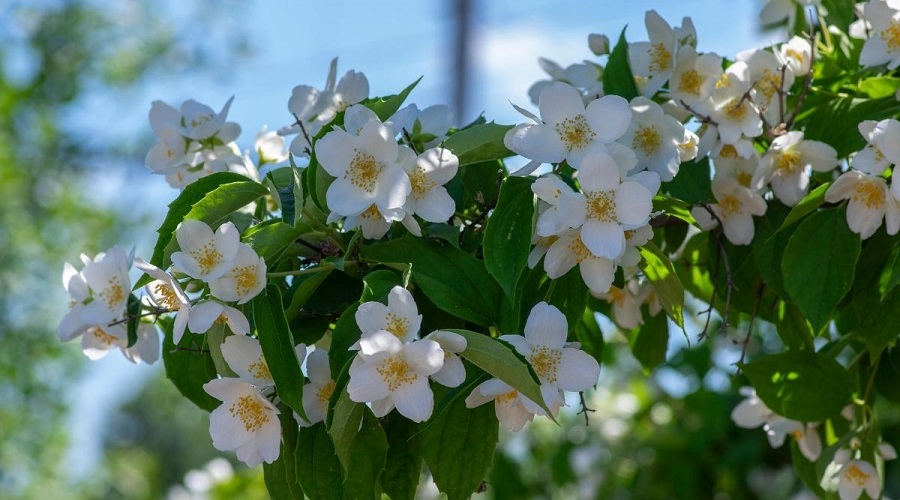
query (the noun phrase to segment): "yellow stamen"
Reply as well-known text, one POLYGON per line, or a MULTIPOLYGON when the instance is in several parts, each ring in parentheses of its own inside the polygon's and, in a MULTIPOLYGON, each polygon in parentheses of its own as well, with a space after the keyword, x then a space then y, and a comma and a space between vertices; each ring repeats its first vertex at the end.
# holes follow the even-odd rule
POLYGON ((802 153, 798 151, 784 151, 777 153, 775 164, 779 174, 783 176, 789 175, 796 171, 800 168, 802 161, 802 153))
POLYGON ((418 374, 412 370, 406 361, 402 357, 394 356, 385 360, 376 370, 383 380, 391 392, 404 385, 410 384, 414 382, 418 379, 418 374))
POLYGON ((888 51, 892 52, 900 49, 900 21, 893 19, 890 22, 890 26, 881 33, 881 37, 887 46, 888 51))
POLYGON ((659 134, 653 125, 645 127, 641 127, 635 132, 632 144, 633 149, 641 149, 646 155, 650 155, 658 150, 662 142, 659 134))
POLYGON ((356 150, 353 158, 350 163, 349 167, 342 178, 349 180, 354 186, 367 192, 372 192, 376 186, 379 177, 384 165, 379 162, 370 154, 356 150))
POLYGON ((400 317, 390 312, 386 315, 386 324, 387 322, 386 330, 402 341, 410 327, 410 321, 406 318, 400 317))
POLYGON ((210 241, 206 243, 203 247, 190 253, 190 254, 197 262, 201 274, 207 274, 216 266, 220 263, 223 257, 218 251, 214 243, 210 241))
POLYGON ((672 56, 670 52, 663 43, 659 43, 650 47, 650 55, 651 63, 649 67, 651 72, 662 72, 671 68, 672 64, 672 56))
POLYGON ((420 167, 416 167, 413 173, 409 177, 412 188, 411 195, 414 200, 418 201, 422 199, 432 190, 438 185, 435 182, 427 176, 425 170, 420 167))
POLYGON ((549 383, 555 383, 557 379, 557 371, 562 355, 562 351, 558 349, 551 349, 545 346, 540 346, 532 350, 529 360, 538 376, 543 380, 549 383))
POLYGON ((254 377, 258 379, 268 380, 272 380, 272 376, 265 360, 261 354, 260 357, 254 362, 248 366, 248 370, 250 374, 254 377))
POLYGON ((244 425, 246 432, 256 432, 271 419, 263 404, 259 399, 250 395, 246 395, 241 397, 228 409, 232 416, 239 418, 244 425))
POLYGON ((724 217, 725 217, 742 212, 740 200, 736 196, 732 195, 728 195, 721 199, 718 203, 724 217))
POLYGON ((704 80, 701 74, 693 68, 684 72, 680 75, 678 89, 681 92, 696 96, 700 96, 700 90, 704 80))
POLYGON ((572 118, 567 118, 556 125, 556 130, 569 152, 575 149, 581 149, 587 146, 594 138, 596 134, 590 127, 582 114, 579 114, 572 118))
POLYGON ((612 191, 601 191, 597 192, 591 192, 586 194, 587 204, 587 218, 602 222, 613 222, 617 219, 615 217, 616 210, 615 193, 612 191))
POLYGON ((863 181, 856 185, 855 192, 851 200, 858 203, 863 203, 867 209, 880 209, 884 206, 886 199, 884 185, 878 181, 863 181))
POLYGON ((249 294, 256 286, 257 282, 257 265, 249 265, 247 266, 237 267, 231 271, 235 281, 235 288, 237 295, 242 296, 249 294))

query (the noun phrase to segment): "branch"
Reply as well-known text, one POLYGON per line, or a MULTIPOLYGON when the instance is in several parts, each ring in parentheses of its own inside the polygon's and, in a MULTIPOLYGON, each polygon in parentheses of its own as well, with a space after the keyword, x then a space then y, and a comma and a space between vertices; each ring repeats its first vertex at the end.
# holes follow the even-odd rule
POLYGON ((584 414, 585 426, 589 426, 589 418, 588 413, 596 412, 596 410, 587 407, 586 402, 583 390, 579 394, 580 399, 581 409, 577 414, 584 414))

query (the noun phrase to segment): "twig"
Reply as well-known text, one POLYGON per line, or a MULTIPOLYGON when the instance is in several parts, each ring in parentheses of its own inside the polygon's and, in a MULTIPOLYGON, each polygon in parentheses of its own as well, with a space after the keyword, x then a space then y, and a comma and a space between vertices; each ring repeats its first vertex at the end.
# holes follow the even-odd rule
POLYGON ((703 331, 698 336, 698 341, 702 340, 708 336, 707 332, 718 288, 718 264, 720 260, 723 262, 726 275, 726 293, 724 309, 722 311, 722 329, 727 328, 729 321, 731 297, 732 291, 736 289, 731 268, 722 238, 722 229, 724 225, 722 221, 709 205, 702 205, 707 211, 718 223, 718 227, 714 234, 716 245, 719 251, 716 259, 716 263, 712 275, 714 287, 710 302, 710 308, 706 311, 708 315, 703 331))
POLYGON ((703 115, 694 110, 694 109, 683 100, 679 100, 679 103, 689 112, 695 116, 699 120, 701 124, 710 124, 718 127, 718 123, 709 116, 707 115, 703 115))
POLYGON ((589 426, 589 418, 588 413, 592 413, 596 411, 596 410, 587 407, 586 402, 583 390, 579 394, 580 399, 581 409, 577 414, 584 414, 585 426, 589 426))
POLYGON ((810 56, 810 66, 805 78, 804 84, 790 117, 784 121, 786 130, 790 130, 794 123, 807 96, 813 81, 814 65, 816 57, 816 48, 815 29, 811 25, 809 40, 811 49, 810 56))
POLYGON ((306 155, 311 155, 311 152, 309 148, 312 144, 310 137, 304 126, 303 121, 296 113, 292 113, 296 120, 296 124, 299 126, 308 146, 303 149, 308 154, 306 155))
POLYGON ((131 320, 138 319, 143 317, 152 316, 159 316, 163 314, 176 311, 174 309, 170 309, 164 308, 156 307, 151 310, 137 315, 126 315, 121 319, 111 322, 106 325, 110 327, 130 322, 131 320))
POLYGON ((404 127, 402 130, 402 135, 404 139, 407 144, 413 151, 417 155, 421 154, 416 148, 414 143, 408 130, 404 127))
POLYGON ((745 338, 741 343, 742 347, 739 365, 744 363, 753 330, 754 322, 757 316, 760 303, 765 288, 765 284, 761 284, 758 289, 756 299, 752 313, 749 320, 747 332, 745 338))

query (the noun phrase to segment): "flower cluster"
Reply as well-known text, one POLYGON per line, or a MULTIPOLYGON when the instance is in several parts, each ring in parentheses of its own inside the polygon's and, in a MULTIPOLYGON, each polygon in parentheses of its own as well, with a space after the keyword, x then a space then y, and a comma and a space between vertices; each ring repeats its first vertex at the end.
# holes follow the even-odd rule
POLYGON ((749 429, 762 427, 771 446, 778 447, 783 445, 785 438, 789 435, 795 439, 799 450, 807 460, 814 461, 818 459, 822 451, 822 442, 817 429, 819 423, 804 423, 786 418, 777 414, 766 406, 759 398, 753 388, 745 387, 740 391, 746 398, 733 409, 731 417, 737 426, 749 429))

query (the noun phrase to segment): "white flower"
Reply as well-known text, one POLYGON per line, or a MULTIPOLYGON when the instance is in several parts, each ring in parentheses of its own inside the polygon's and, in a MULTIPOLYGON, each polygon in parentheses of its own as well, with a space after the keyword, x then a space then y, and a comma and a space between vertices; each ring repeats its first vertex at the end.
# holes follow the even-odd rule
POLYGON ((266 287, 266 264, 263 257, 257 255, 255 251, 247 244, 240 243, 231 268, 222 276, 209 282, 210 293, 217 298, 224 301, 236 301, 240 304, 246 303, 261 292, 266 287))
POLYGON ((571 227, 575 228, 580 227, 581 239, 586 247, 596 256, 612 260, 618 259, 624 252, 626 245, 624 231, 647 225, 652 208, 652 194, 640 183, 622 179, 619 167, 611 156, 604 153, 594 153, 585 158, 578 176, 584 195, 577 193, 561 198, 559 212, 568 215, 572 221, 571 227))
POLYGON ((883 178, 851 170, 841 175, 828 189, 825 194, 825 202, 836 203, 844 199, 848 199, 847 214, 847 222, 852 231, 859 234, 863 240, 875 234, 884 219, 888 234, 896 234, 900 228, 900 205, 892 194, 883 178))
POLYGON ((606 294, 598 294, 598 297, 603 299, 610 303, 613 307, 613 318, 616 324, 621 328, 630 330, 636 328, 644 323, 641 307, 649 295, 650 287, 641 286, 639 280, 633 279, 627 282, 625 288, 621 289, 612 285, 606 294))
POLYGON ((618 96, 604 96, 589 103, 586 108, 579 92, 570 85, 556 81, 541 90, 539 102, 541 118, 526 113, 532 122, 518 125, 506 133, 503 143, 512 151, 533 161, 518 172, 529 173, 542 163, 559 163, 566 160, 573 168, 579 168, 582 160, 588 152, 595 150, 605 151, 604 145, 616 141, 625 133, 630 122, 632 113, 627 101, 618 96))
POLYGON ((787 64, 794 75, 803 75, 809 72, 812 60, 812 48, 808 40, 802 37, 794 36, 786 43, 779 47, 779 53, 782 60, 787 64))
MULTIPOLYGON (((58 326, 57 331, 60 341, 67 342, 82 334, 90 325, 83 320, 81 315, 86 303, 91 297, 91 291, 80 272, 66 261, 62 277, 63 285, 70 298, 69 310, 58 326)), ((82 261, 91 261, 87 256, 82 254, 82 261)))
POLYGON ((546 204, 538 217, 535 228, 535 236, 540 237, 549 237, 559 234, 567 229, 574 229, 578 224, 570 214, 561 209, 560 203, 563 198, 578 195, 571 187, 553 173, 537 179, 530 187, 540 201, 546 204))
POLYGON ((539 65, 551 79, 540 80, 534 83, 528 90, 529 98, 534 105, 538 105, 542 90, 554 82, 563 82, 579 89, 585 104, 603 95, 601 76, 601 68, 589 62, 573 64, 563 68, 554 61, 542 57, 537 60, 539 65))
POLYGON ((868 120, 861 122, 858 126, 859 133, 867 140, 867 146, 851 158, 851 166, 855 169, 871 175, 879 175, 892 165, 900 164, 900 122, 894 119, 886 119, 878 122, 868 120))
POLYGON ((749 157, 742 157, 736 148, 732 145, 726 145, 721 147, 718 153, 713 159, 715 167, 715 174, 716 178, 729 178, 733 179, 742 186, 752 189, 759 192, 765 184, 766 180, 762 178, 757 178, 756 173, 763 158, 751 147, 749 157), (754 183, 754 178, 758 179, 754 183))
POLYGON ((379 331, 387 331, 404 343, 413 342, 421 327, 422 317, 418 312, 413 296, 408 290, 401 286, 394 286, 389 293, 387 305, 374 301, 362 303, 355 313, 355 318, 363 336, 379 331))
POLYGON ((105 252, 98 253, 93 260, 85 255, 80 256, 85 267, 77 274, 72 266, 66 266, 63 277, 64 283, 74 302, 71 310, 60 324, 58 332, 62 341, 68 341, 82 333, 85 325, 96 325, 107 324, 124 316, 129 294, 131 283, 128 273, 132 263, 133 255, 127 254, 121 247, 115 246, 105 252))
POLYGON ((652 96, 669 80, 676 63, 676 54, 679 48, 678 41, 675 33, 669 24, 654 10, 648 10, 645 15, 645 24, 649 38, 649 42, 638 42, 629 44, 629 60, 633 73, 642 83, 642 95, 647 96, 652 96))
POLYGON ((444 186, 451 181, 458 171, 459 159, 450 151, 441 147, 429 149, 422 153, 413 161, 403 161, 402 165, 410 181, 411 191, 403 208, 411 222, 403 222, 411 224, 417 229, 419 225, 410 217, 414 214, 429 222, 444 222, 451 218, 455 212, 456 206, 454 201, 444 186))
MULTIPOLYGON (((227 336, 221 346, 222 355, 230 368, 243 380, 263 390, 274 386, 274 381, 262 352, 259 340, 245 335, 240 334, 227 336)), ((305 346, 301 343, 297 351, 301 364, 305 355, 305 346)))
POLYGON ((670 181, 678 172, 681 161, 682 152, 679 146, 685 141, 685 127, 674 118, 665 114, 662 108, 657 104, 643 96, 639 96, 631 101, 632 117, 628 130, 618 142, 630 148, 636 153, 637 162, 636 169, 641 170, 647 169, 658 174, 663 182, 670 181))
POLYGON ((542 415, 546 413, 534 403, 504 382, 496 378, 492 378, 477 386, 465 400, 467 408, 474 408, 493 400, 495 407, 495 412, 500 424, 503 428, 513 432, 521 430, 527 422, 531 421, 536 413, 528 409, 536 407, 541 411, 537 414, 542 415))
POLYGON ((213 233, 212 229, 204 222, 192 219, 186 219, 180 223, 176 231, 176 238, 181 249, 171 255, 172 263, 178 270, 194 278, 209 282, 222 276, 232 267, 232 263, 238 252, 240 237, 238 230, 231 222, 224 223, 213 233))
POLYGON ((818 423, 810 423, 800 427, 792 432, 792 437, 796 440, 800 453, 808 460, 814 462, 818 459, 822 451, 822 442, 817 429, 818 423))
MULTIPOLYGON (((187 138, 200 141, 216 136, 222 142, 232 142, 240 133, 240 126, 233 122, 226 122, 228 112, 234 97, 231 97, 217 114, 209 107, 192 99, 184 102, 181 106, 178 131, 187 138)), ((153 109, 151 109, 151 126, 154 119, 153 109)), ((157 106, 158 101, 152 103, 157 106)))
POLYGON ((439 330, 431 333, 424 338, 430 340, 437 342, 440 346, 444 353, 444 360, 442 368, 430 377, 436 382, 447 387, 457 387, 465 381, 465 369, 461 359, 458 354, 463 352, 467 346, 467 342, 465 338, 458 334, 452 332, 439 330))
POLYGON ((868 67, 886 64, 889 71, 897 68, 900 63, 900 3, 895 0, 877 1, 868 1, 864 9, 864 17, 871 27, 871 35, 864 43, 859 59, 859 64, 868 67))
POLYGON ((797 5, 803 6, 818 5, 821 0, 769 0, 760 13, 760 20, 763 25, 779 24, 787 19, 788 30, 792 30, 795 24, 797 5))
POLYGON ((214 300, 202 302, 193 307, 188 323, 189 329, 195 333, 205 333, 216 323, 225 323, 234 334, 245 335, 249 333, 250 329, 249 322, 244 314, 239 310, 214 300))
MULTIPOLYGON (((411 190, 409 178, 398 163, 399 150, 390 127, 376 121, 369 121, 362 128, 357 136, 342 130, 333 130, 316 143, 316 156, 323 168, 337 179, 329 186, 326 196, 327 205, 333 212, 343 216, 358 215, 374 204, 383 215, 390 216, 390 212, 403 207, 411 190)), ((394 220, 402 219, 402 214, 398 214, 394 220)))
POLYGON ((306 359, 309 382, 303 388, 303 408, 308 420, 301 418, 295 418, 301 427, 308 427, 324 420, 327 412, 329 401, 335 388, 335 382, 332 378, 327 351, 320 349, 316 349, 309 354, 306 359))
MULTIPOLYGON (((755 233, 753 215, 759 216, 764 215, 767 208, 765 202, 757 192, 741 185, 735 179, 725 178, 717 178, 712 181, 712 191, 718 203, 709 206, 722 223, 726 238, 735 245, 745 245, 751 242, 755 233)), ((717 222, 704 207, 694 207, 690 212, 704 230, 708 230, 717 225, 717 222)))
POLYGON ((399 110, 389 119, 385 123, 391 127, 396 135, 400 135, 404 140, 408 139, 415 143, 421 142, 425 148, 432 148, 440 144, 447 138, 447 134, 453 123, 454 113, 447 105, 433 105, 421 110, 413 103, 399 110))
POLYGON ((287 161, 289 154, 285 146, 285 142, 283 137, 278 135, 276 131, 267 131, 264 126, 257 135, 254 144, 254 148, 258 156, 260 165, 268 163, 278 163, 287 161))
POLYGON ((715 130, 721 143, 734 144, 744 136, 749 137, 756 137, 762 134, 762 121, 752 99, 754 92, 751 87, 750 74, 750 69, 744 61, 738 61, 727 68, 722 78, 716 84, 716 89, 713 94, 713 104, 710 113, 710 117, 716 124, 715 130))
POLYGON ((550 279, 560 278, 576 265, 580 266, 579 271, 585 283, 593 293, 603 293, 608 290, 615 278, 616 263, 612 260, 594 255, 584 244, 579 231, 572 230, 562 233, 549 245, 544 260, 544 268, 550 279))
POLYGON ((82 348, 85 355, 92 360, 97 360, 106 356, 113 348, 126 348, 128 340, 126 326, 125 324, 117 324, 110 326, 94 326, 87 328, 82 337, 82 348))
POLYGON ((723 75, 722 58, 714 53, 708 53, 698 56, 696 49, 689 45, 680 48, 677 57, 677 62, 669 83, 670 96, 678 102, 682 102, 690 106, 695 112, 706 113, 709 99, 716 85, 723 75))
POLYGON ((205 391, 224 403, 210 413, 210 434, 215 448, 221 451, 236 450, 237 459, 253 468, 263 462, 272 464, 280 455, 281 435, 281 426, 278 416, 280 412, 259 390, 250 384, 239 379, 230 378, 212 380, 202 386, 205 391))
POLYGON ((173 128, 163 128, 156 131, 159 141, 150 149, 145 157, 145 165, 155 174, 169 174, 184 166, 193 164, 197 153, 201 147, 199 143, 193 142, 185 138, 173 128))
POLYGON ((794 206, 808 193, 810 176, 809 169, 820 172, 830 171, 838 166, 837 154, 834 148, 822 142, 809 140, 805 140, 802 132, 792 131, 776 138, 772 143, 769 150, 763 157, 761 167, 756 174, 752 184, 769 182, 776 197, 787 206, 794 206))
POLYGON ((137 330, 137 339, 135 344, 131 347, 125 347, 121 348, 122 352, 126 359, 135 364, 144 363, 151 365, 155 363, 159 358, 160 354, 160 349, 159 334, 157 328, 153 325, 146 323, 139 323, 137 330))
POLYGON ((350 379, 347 388, 351 400, 357 402, 373 402, 372 410, 377 417, 382 417, 395 407, 400 414, 416 422, 423 422, 431 416, 434 403, 433 393, 428 383, 428 377, 438 372, 443 366, 444 354, 438 343, 431 340, 418 340, 405 345, 392 333, 383 330, 371 333, 362 337, 359 342, 360 351, 350 368, 350 379))
POLYGON ((134 261, 135 267, 155 279, 144 287, 152 305, 157 308, 176 312, 173 328, 173 343, 178 344, 181 339, 189 320, 191 312, 191 303, 178 282, 166 272, 137 257, 134 261))
POLYGON ((610 40, 606 35, 593 33, 588 35, 588 44, 590 49, 595 55, 599 56, 608 54, 610 50, 610 40))
MULTIPOLYGON (((870 498, 875 499, 880 498, 881 492, 881 486, 877 470, 872 464, 865 460, 853 459, 845 463, 839 474, 838 487, 838 493, 841 500, 854 500, 859 498, 864 490, 870 498)), ((835 458, 837 461, 837 454, 835 458)))
POLYGON ((760 427, 777 415, 766 406, 758 396, 752 387, 741 387, 740 392, 745 398, 732 411, 731 418, 738 427, 750 429, 760 427))
POLYGON ((599 364, 594 358, 576 348, 571 347, 566 342, 568 331, 568 322, 558 308, 541 301, 533 307, 526 322, 523 335, 501 335, 500 339, 513 345, 518 353, 525 357, 534 369, 541 383, 541 393, 547 406, 552 408, 561 397, 561 391, 571 391, 575 392, 587 390, 597 382, 600 370, 599 364))
MULTIPOLYGON (((361 213, 353 216, 347 216, 342 226, 344 231, 349 231, 358 228, 360 228, 365 239, 380 239, 390 230, 394 216, 386 216, 379 211, 377 206, 374 204, 361 213), (392 219, 391 221, 385 219, 392 219)), ((340 215, 333 212, 327 222, 329 223, 334 222, 340 219, 340 215)), ((389 211, 388 213, 399 213, 406 214, 401 209, 389 211)), ((420 236, 420 232, 417 234, 411 230, 415 235, 420 236)), ((404 215, 403 222, 408 219, 404 215)))
POLYGON ((794 83, 794 75, 786 61, 779 61, 775 54, 767 50, 751 49, 737 54, 736 60, 747 64, 752 85, 756 91, 753 96, 756 107, 762 111, 767 119, 773 123, 780 123, 782 109, 779 104, 779 90, 788 91, 794 83))

